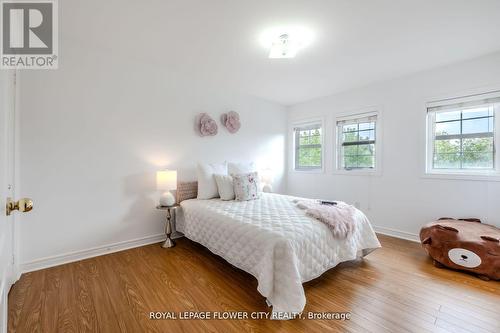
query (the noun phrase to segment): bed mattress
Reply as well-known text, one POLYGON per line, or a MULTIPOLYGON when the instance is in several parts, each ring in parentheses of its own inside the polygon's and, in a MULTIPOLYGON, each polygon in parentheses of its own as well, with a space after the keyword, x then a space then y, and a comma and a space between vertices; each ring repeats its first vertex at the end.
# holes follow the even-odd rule
POLYGON ((303 311, 306 301, 302 284, 319 276, 324 272, 342 262, 352 260, 366 254, 381 246, 366 216, 359 209, 354 212, 358 226, 354 234, 346 239, 335 239, 327 226, 321 222, 305 215, 304 211, 297 208, 292 200, 301 198, 269 193, 264 193, 260 199, 248 201, 223 201, 219 199, 205 200, 192 199, 181 202, 183 218, 178 220, 177 229, 190 239, 201 244, 233 265, 253 275, 258 281, 258 290, 273 307, 273 314, 280 318, 285 313, 297 313, 303 311))

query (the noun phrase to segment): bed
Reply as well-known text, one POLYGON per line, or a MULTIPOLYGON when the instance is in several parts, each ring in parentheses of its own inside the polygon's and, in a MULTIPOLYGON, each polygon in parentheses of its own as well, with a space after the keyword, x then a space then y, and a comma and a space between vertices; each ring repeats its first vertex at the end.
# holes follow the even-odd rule
POLYGON ((358 225, 356 231, 351 237, 341 240, 335 239, 326 225, 305 215, 304 211, 296 207, 293 201, 296 197, 267 193, 263 193, 260 199, 247 201, 223 201, 219 199, 204 200, 192 199, 181 202, 183 216, 177 223, 177 230, 184 233, 186 237, 201 244, 233 265, 253 275, 258 281, 258 290, 272 307, 273 316, 282 317, 283 313, 292 314, 302 312, 306 302, 304 291, 302 284, 319 276, 326 271, 342 262, 353 260, 366 255, 381 246, 366 216, 359 210, 354 211, 358 225))

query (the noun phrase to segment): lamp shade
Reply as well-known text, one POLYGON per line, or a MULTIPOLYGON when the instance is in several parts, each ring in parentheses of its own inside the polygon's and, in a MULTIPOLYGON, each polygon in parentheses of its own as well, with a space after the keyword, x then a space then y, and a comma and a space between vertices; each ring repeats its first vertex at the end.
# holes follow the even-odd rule
POLYGON ((273 181, 273 170, 269 169, 271 168, 267 168, 260 171, 261 179, 261 181, 265 184, 271 184, 273 181))
POLYGON ((163 170, 161 171, 157 171, 156 178, 157 189, 160 190, 168 191, 172 190, 176 190, 177 184, 177 171, 175 170, 163 170))

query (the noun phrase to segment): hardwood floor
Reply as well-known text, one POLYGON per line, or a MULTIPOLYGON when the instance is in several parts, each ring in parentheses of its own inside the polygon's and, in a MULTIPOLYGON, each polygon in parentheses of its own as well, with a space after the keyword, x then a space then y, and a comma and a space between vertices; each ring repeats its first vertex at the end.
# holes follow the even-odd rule
POLYGON ((380 235, 383 248, 372 253, 363 260, 342 264, 305 285, 307 301, 305 312, 342 311, 351 312, 352 318, 346 321, 297 319, 292 321, 244 320, 149 320, 149 312, 220 311, 269 311, 264 299, 256 290, 257 282, 252 276, 232 266, 203 247, 186 239, 179 239, 175 248, 165 250, 156 244, 25 274, 13 287, 9 295, 8 332, 252 332, 426 332, 500 332, 500 282, 483 281, 473 276, 444 269, 435 268, 419 244, 380 235))

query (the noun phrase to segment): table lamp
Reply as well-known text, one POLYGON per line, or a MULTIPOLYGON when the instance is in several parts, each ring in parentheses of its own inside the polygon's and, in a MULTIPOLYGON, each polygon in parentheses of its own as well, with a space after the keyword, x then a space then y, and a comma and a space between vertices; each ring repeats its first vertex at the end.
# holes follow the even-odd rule
POLYGON ((163 170, 157 172, 156 177, 157 190, 163 191, 159 202, 161 206, 171 206, 175 204, 175 196, 169 191, 176 190, 177 184, 177 170, 163 170))
POLYGON ((269 193, 273 191, 272 185, 273 179, 273 170, 269 169, 271 168, 267 168, 260 171, 260 173, 261 177, 260 178, 263 185, 262 191, 264 192, 268 192, 269 193))

